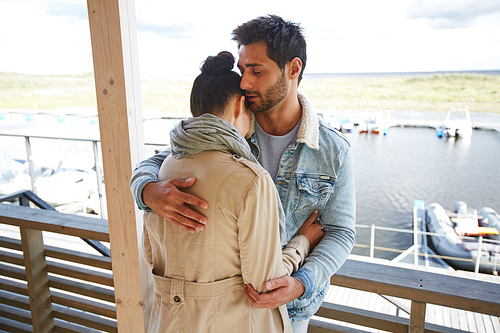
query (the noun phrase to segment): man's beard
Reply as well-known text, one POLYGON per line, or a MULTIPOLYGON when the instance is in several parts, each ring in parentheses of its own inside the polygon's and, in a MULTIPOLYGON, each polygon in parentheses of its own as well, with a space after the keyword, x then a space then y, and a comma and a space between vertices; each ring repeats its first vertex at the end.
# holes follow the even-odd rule
POLYGON ((283 100, 284 100, 288 93, 288 88, 286 84, 285 71, 283 70, 281 76, 275 84, 267 89, 264 93, 264 97, 260 92, 255 92, 247 91, 247 93, 252 94, 259 96, 260 104, 253 102, 246 101, 247 107, 254 113, 259 113, 268 111, 283 100))

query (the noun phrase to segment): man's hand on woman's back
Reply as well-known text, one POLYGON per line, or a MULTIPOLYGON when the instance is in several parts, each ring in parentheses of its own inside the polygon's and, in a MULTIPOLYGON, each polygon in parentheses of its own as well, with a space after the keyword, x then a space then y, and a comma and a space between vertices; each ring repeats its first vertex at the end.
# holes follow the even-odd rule
POLYGON ((153 182, 146 185, 142 192, 142 196, 143 202, 157 214, 192 233, 197 229, 204 230, 205 225, 208 221, 206 217, 193 210, 184 204, 194 205, 206 210, 209 206, 206 202, 192 195, 183 192, 178 189, 188 188, 195 183, 196 179, 193 177, 185 180, 174 179, 158 182, 153 182))

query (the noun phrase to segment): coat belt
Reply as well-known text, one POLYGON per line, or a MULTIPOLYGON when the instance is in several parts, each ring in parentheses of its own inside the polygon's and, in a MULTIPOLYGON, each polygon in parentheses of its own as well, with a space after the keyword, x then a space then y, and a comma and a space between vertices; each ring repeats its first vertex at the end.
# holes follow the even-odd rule
POLYGON ((153 274, 153 278, 156 291, 162 294, 171 296, 169 298, 174 305, 179 305, 183 303, 185 299, 208 299, 216 297, 220 297, 239 289, 243 289, 243 280, 241 276, 237 276, 213 282, 207 282, 205 283, 185 281, 184 277, 180 276, 164 277, 153 274))

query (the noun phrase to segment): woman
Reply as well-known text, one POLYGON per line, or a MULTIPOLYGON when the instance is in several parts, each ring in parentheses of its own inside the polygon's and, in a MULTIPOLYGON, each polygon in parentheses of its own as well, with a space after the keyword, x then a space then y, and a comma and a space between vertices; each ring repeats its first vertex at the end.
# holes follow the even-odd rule
POLYGON ((257 163, 244 137, 249 129, 251 113, 244 107, 245 97, 239 87, 241 77, 233 71, 234 57, 228 52, 222 52, 216 57, 208 57, 202 67, 202 72, 194 82, 191 94, 191 111, 194 117, 180 122, 171 132, 171 155, 164 161, 159 174, 161 180, 176 178, 196 177, 196 184, 185 191, 204 199, 210 206, 203 214, 210 220, 204 231, 189 232, 153 213, 145 213, 144 240, 145 258, 152 268, 155 285, 155 300, 153 304, 149 332, 292 332, 285 305, 276 309, 257 309, 252 307, 244 295, 243 284, 251 284, 258 292, 265 292, 264 283, 268 280, 295 272, 306 257, 311 247, 318 243, 323 234, 321 227, 312 217, 282 251, 280 237, 284 230, 280 225, 284 216, 274 183, 268 173, 257 163))

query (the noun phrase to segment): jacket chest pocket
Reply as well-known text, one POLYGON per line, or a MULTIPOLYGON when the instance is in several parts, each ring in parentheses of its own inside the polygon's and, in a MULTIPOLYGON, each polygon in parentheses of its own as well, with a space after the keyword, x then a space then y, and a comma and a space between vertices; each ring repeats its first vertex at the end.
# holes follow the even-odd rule
POLYGON ((305 210, 311 211, 317 208, 321 210, 324 207, 330 196, 334 191, 335 181, 332 177, 322 176, 318 176, 314 177, 297 177, 297 192, 295 198, 296 205, 294 210, 297 212, 305 210))

